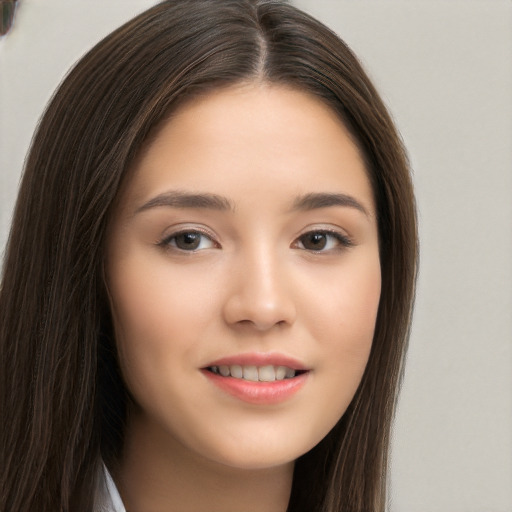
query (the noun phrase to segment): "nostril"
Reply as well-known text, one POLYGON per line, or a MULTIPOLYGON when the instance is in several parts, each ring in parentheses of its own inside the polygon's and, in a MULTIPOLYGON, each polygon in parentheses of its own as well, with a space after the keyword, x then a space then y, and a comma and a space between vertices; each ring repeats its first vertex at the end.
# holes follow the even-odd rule
POLYGON ((232 290, 228 291, 223 307, 223 315, 226 322, 233 327, 246 328, 251 328, 259 331, 263 331, 292 324, 295 320, 296 312, 294 297, 278 279, 267 279, 263 278, 257 279, 257 275, 252 275, 235 281, 232 290))

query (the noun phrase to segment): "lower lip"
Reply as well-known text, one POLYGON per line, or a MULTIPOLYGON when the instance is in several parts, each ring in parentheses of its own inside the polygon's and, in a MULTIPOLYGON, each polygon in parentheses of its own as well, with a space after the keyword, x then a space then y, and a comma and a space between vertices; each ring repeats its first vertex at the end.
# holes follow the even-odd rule
POLYGON ((269 382, 256 382, 230 377, 225 377, 207 370, 202 370, 203 374, 215 385, 225 392, 236 398, 248 403, 260 405, 268 405, 281 403, 289 399, 294 395, 303 387, 306 382, 309 372, 303 373, 295 377, 286 379, 269 382))

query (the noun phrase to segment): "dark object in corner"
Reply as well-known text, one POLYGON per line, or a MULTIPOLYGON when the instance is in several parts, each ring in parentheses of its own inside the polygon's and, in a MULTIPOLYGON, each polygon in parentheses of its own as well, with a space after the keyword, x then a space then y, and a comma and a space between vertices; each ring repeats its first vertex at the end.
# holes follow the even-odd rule
POLYGON ((18 0, 0 0, 0 36, 6 35, 11 28, 18 0))

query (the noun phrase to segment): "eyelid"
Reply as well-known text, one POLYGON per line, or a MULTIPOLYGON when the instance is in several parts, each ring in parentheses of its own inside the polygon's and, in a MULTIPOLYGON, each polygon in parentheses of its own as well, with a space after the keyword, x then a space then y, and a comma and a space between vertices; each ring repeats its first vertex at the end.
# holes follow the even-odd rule
POLYGON ((353 247, 355 243, 351 236, 340 229, 323 226, 308 226, 294 239, 293 245, 297 244, 301 239, 309 234, 313 234, 316 233, 334 237, 339 242, 339 246, 334 249, 327 249, 315 250, 303 248, 301 249, 314 253, 320 254, 324 252, 326 253, 331 252, 334 250, 341 250, 353 247))
POLYGON ((342 237, 353 242, 353 238, 348 231, 340 226, 327 223, 314 223, 306 226, 300 231, 296 238, 312 232, 320 232, 342 237))
POLYGON ((181 234, 188 233, 198 233, 208 238, 217 249, 221 247, 216 235, 210 230, 202 226, 194 225, 179 225, 167 229, 165 233, 155 244, 165 248, 174 249, 181 252, 198 252, 204 249, 199 249, 188 251, 172 246, 169 242, 181 234))

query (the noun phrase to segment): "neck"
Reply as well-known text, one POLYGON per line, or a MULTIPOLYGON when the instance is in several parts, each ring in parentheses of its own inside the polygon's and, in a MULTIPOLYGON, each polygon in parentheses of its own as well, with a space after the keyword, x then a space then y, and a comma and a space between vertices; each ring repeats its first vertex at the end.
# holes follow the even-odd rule
POLYGON ((149 432, 134 421, 129 422, 123 456, 118 471, 113 474, 127 511, 134 512, 159 512, 163 511, 176 512, 196 512, 201 509, 215 512, 285 512, 289 501, 293 474, 293 463, 260 469, 236 468, 210 460, 191 450, 175 439, 153 432, 149 432))

